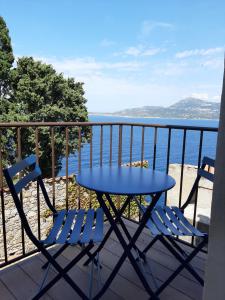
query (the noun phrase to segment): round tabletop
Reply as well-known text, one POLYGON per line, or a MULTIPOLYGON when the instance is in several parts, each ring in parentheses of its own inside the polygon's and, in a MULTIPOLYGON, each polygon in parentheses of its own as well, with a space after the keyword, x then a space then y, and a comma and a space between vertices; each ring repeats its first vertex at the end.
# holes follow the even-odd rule
POLYGON ((81 170, 76 177, 76 180, 79 185, 86 188, 97 192, 118 195, 148 195, 157 193, 164 192, 172 188, 175 184, 175 180, 170 176, 163 172, 153 170, 149 168, 131 167, 108 167, 104 166, 102 167, 95 167, 81 170))

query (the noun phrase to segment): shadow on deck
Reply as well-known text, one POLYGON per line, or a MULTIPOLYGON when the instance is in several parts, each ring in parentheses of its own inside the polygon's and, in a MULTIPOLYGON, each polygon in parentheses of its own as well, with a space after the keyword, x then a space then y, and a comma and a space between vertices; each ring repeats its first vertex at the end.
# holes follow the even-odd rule
MULTIPOLYGON (((38 289, 38 284, 40 284, 43 274, 41 267, 45 259, 39 254, 38 254, 19 262, 0 271, 0 299, 8 300, 13 299, 20 299, 22 300, 31 299, 38 289)), ((144 300, 149 298, 128 260, 126 260, 110 287, 110 288, 101 299, 115 299, 140 299, 144 300)), ((187 271, 183 271, 160 296, 160 299, 173 300, 187 300, 194 299, 198 300, 202 298, 202 287, 191 276, 187 271)), ((158 284, 165 280, 178 265, 177 261, 173 258, 163 246, 158 241, 148 253, 148 261, 151 265, 151 269, 158 284)), ((116 237, 112 234, 105 246, 100 255, 101 264, 103 265, 101 272, 102 281, 104 281, 119 258, 122 251, 122 249, 116 237)), ((79 298, 67 283, 62 279, 41 299, 67 300, 79 298)), ((89 278, 89 267, 84 267, 82 261, 68 273, 77 282, 82 289, 88 290, 89 278)), ((59 260, 62 265, 67 264, 74 256, 79 251, 79 247, 68 247, 59 260)), ((192 264, 201 275, 203 275, 206 255, 201 253, 194 259, 192 264)), ((151 238, 146 228, 140 237, 138 244, 141 249, 149 242, 151 238)), ((137 226, 134 222, 125 221, 131 235, 137 226)), ((53 278, 55 272, 51 269, 47 278, 53 278)), ((149 282, 152 282, 152 278, 147 269, 145 275, 149 278, 149 282)), ((97 289, 97 285, 94 281, 94 285, 93 294, 97 289)), ((153 282, 150 286, 154 287, 153 282)))

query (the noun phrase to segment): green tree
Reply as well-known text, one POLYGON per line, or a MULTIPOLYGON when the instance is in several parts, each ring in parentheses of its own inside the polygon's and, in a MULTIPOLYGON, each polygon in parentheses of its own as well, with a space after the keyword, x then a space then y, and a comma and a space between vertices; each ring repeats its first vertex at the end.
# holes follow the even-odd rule
POLYGON ((14 60, 13 52, 11 44, 11 40, 9 36, 9 32, 5 22, 3 18, 0 15, 0 97, 1 103, 9 97, 10 87, 10 71, 12 67, 14 60))
MULTIPOLYGON (((14 122, 18 121, 27 122, 59 122, 66 121, 81 122, 89 120, 84 96, 83 83, 77 82, 72 78, 64 78, 62 74, 58 74, 51 65, 43 63, 35 60, 31 57, 25 57, 19 58, 14 69, 12 66, 14 59, 10 39, 6 25, 2 17, 0 20, 0 96, 1 100, 0 111, 0 122, 14 122)), ((43 127, 39 129, 39 144, 40 162, 45 176, 51 176, 51 157, 52 153, 51 134, 49 127, 43 127)), ((15 129, 1 129, 1 145, 3 160, 3 165, 15 162, 17 147, 17 134, 15 129)), ((62 161, 65 154, 65 128, 59 127, 54 128, 54 141, 55 169, 56 173, 60 170, 62 161)), ((21 128, 22 157, 35 152, 35 128, 21 128)), ((78 127, 69 128, 69 153, 74 153, 77 148, 78 140, 78 127)), ((88 129, 82 129, 82 141, 87 140, 89 132, 88 129)))
MULTIPOLYGON (((10 110, 7 116, 10 121, 43 122, 60 122, 64 121, 83 122, 88 120, 87 109, 85 105, 86 101, 84 97, 83 83, 77 82, 72 78, 65 79, 62 74, 57 74, 51 65, 45 64, 39 61, 35 61, 32 57, 23 57, 18 60, 16 68, 12 70, 12 95, 10 100, 11 104, 10 110)), ((51 176, 51 161, 52 149, 50 128, 44 126, 39 132, 40 163, 43 167, 46 176, 51 176)), ((56 165, 56 173, 61 167, 61 163, 62 159, 65 154, 65 128, 59 126, 54 129, 54 150, 56 165)), ((22 154, 26 155, 35 151, 35 135, 33 129, 21 129, 21 137, 22 141, 26 141, 22 146, 22 154)), ((75 151, 78 141, 78 128, 69 128, 69 145, 70 153, 75 151)), ((88 131, 83 129, 82 136, 84 141, 88 135, 88 131)))

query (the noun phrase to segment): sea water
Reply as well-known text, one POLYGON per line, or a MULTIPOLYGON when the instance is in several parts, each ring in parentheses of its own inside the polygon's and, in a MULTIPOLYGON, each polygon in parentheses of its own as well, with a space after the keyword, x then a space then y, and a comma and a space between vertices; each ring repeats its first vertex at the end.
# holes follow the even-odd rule
MULTIPOLYGON (((208 127, 218 128, 218 120, 198 120, 176 119, 146 118, 136 118, 105 116, 89 116, 89 120, 93 122, 118 122, 141 123, 153 124, 174 125, 181 125, 208 127)), ((198 165, 198 160, 200 137, 200 132, 198 131, 188 130, 186 136, 184 164, 198 165)), ((157 170, 166 170, 168 142, 168 129, 158 128, 157 133, 156 157, 155 166, 157 170)), ((183 135, 183 130, 176 129, 172 129, 171 135, 170 154, 170 158, 169 163, 181 163, 182 159, 183 135)), ((215 159, 217 132, 204 132, 202 147, 202 157, 205 155, 215 159)), ((154 144, 154 128, 149 128, 145 127, 144 152, 144 160, 148 160, 150 168, 153 164, 154 144)), ((133 127, 133 138, 132 161, 141 161, 142 136, 142 127, 133 127)), ((93 133, 92 143, 93 147, 93 158, 92 165, 97 167, 100 163, 100 126, 93 126, 93 133)), ((130 126, 123 126, 122 141, 122 163, 124 164, 130 161, 130 126)), ((102 158, 103 164, 109 164, 110 154, 110 126, 103 126, 103 137, 102 158)), ((119 133, 118 126, 113 126, 112 151, 112 164, 118 164, 118 151, 119 133)), ((90 145, 87 143, 82 145, 81 154, 81 168, 87 168, 90 164, 90 145)), ((69 155, 69 174, 76 174, 78 170, 78 157, 77 153, 69 155)), ((62 160, 62 169, 59 171, 58 176, 66 175, 66 168, 65 159, 62 160)))

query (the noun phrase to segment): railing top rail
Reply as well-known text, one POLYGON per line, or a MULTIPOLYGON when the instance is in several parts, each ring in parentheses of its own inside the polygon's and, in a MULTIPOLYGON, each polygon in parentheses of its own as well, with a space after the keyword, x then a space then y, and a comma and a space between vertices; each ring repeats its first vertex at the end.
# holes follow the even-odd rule
POLYGON ((186 125, 156 124, 141 123, 123 122, 10 122, 0 123, 0 128, 9 128, 30 127, 63 127, 84 126, 112 126, 110 125, 119 126, 121 125, 124 126, 147 127, 151 127, 176 129, 197 130, 210 131, 214 132, 218 131, 218 127, 193 126, 186 125))

